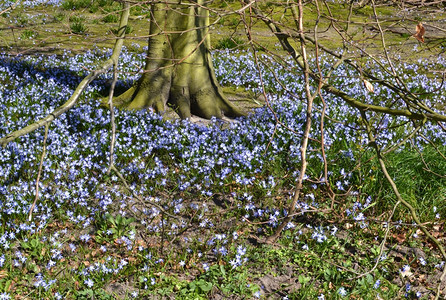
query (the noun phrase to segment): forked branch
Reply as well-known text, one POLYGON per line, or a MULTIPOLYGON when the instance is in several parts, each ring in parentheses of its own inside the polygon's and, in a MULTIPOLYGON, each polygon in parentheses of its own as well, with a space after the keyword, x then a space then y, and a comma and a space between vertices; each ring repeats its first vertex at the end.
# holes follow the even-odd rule
MULTIPOLYGON (((411 103, 418 110, 414 111, 407 109, 398 109, 377 105, 370 104, 359 101, 345 92, 328 83, 327 79, 322 79, 319 75, 310 70, 308 74, 314 81, 323 83, 322 88, 325 91, 342 99, 349 105, 361 110, 367 110, 395 116, 402 116, 412 120, 425 120, 441 122, 446 122, 446 115, 441 114, 427 107, 422 102, 417 96, 404 89, 392 84, 389 80, 385 80, 377 77, 366 71, 361 72, 364 77, 370 80, 385 86, 395 92, 402 99, 407 103, 411 103)), ((255 7, 251 7, 256 16, 265 23, 276 37, 285 51, 289 53, 302 71, 305 72, 305 64, 302 56, 292 45, 288 39, 295 36, 287 32, 284 32, 274 20, 267 16, 260 10, 255 7)), ((317 47, 330 55, 339 59, 339 63, 345 63, 357 69, 359 68, 354 61, 342 58, 342 56, 318 43, 317 47)), ((309 36, 304 34, 304 39, 316 45, 315 39, 309 36)), ((302 35, 299 32, 298 36, 302 35)))
MULTIPOLYGON (((389 174, 385 163, 382 157, 380 148, 374 137, 371 125, 368 121, 366 111, 364 110, 360 110, 361 115, 364 123, 366 127, 367 133, 369 139, 369 143, 375 150, 377 159, 380 165, 382 171, 386 179, 389 183, 397 199, 397 203, 402 203, 409 211, 414 221, 420 229, 426 236, 429 239, 437 246, 444 260, 446 261, 446 253, 445 249, 438 239, 433 236, 426 228, 422 223, 419 218, 414 207, 402 197, 396 184, 392 178, 389 174)), ((444 267, 441 277, 439 278, 439 282, 437 288, 437 293, 435 299, 439 299, 441 291, 441 287, 442 283, 446 277, 446 267, 444 267)))
POLYGON ((295 20, 299 29, 300 37, 300 41, 304 74, 305 86, 305 96, 307 104, 306 117, 304 133, 300 150, 301 156, 301 166, 299 176, 296 185, 292 202, 290 205, 287 217, 285 217, 283 221, 276 229, 275 233, 266 239, 267 243, 275 241, 280 235, 282 231, 291 220, 292 220, 300 195, 302 189, 307 167, 307 151, 312 121, 312 113, 313 103, 315 96, 311 94, 310 87, 310 71, 306 51, 305 40, 303 32, 303 9, 302 0, 299 0, 298 5, 298 12, 293 4, 292 9, 295 20))

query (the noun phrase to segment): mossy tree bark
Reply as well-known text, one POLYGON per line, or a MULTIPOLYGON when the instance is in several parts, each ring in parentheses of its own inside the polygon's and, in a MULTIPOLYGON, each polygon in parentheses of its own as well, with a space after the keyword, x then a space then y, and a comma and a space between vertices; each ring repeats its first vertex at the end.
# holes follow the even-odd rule
POLYGON ((156 111, 161 113, 165 111, 166 105, 171 105, 177 112, 181 118, 189 118, 192 114, 208 119, 214 116, 221 119, 222 114, 232 117, 243 115, 238 109, 226 99, 216 79, 210 53, 209 12, 204 6, 203 0, 196 2, 184 2, 175 5, 162 3, 152 4, 152 13, 150 25, 150 35, 146 63, 143 75, 132 87, 114 100, 115 105, 129 109, 138 109, 151 107, 156 111))

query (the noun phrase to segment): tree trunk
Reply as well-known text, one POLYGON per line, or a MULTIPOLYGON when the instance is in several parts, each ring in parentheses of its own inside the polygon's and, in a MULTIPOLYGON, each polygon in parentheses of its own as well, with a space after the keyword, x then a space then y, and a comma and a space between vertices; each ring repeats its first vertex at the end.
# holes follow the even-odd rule
POLYGON ((241 116, 243 114, 225 98, 216 79, 210 54, 209 17, 209 12, 203 5, 203 0, 196 2, 189 2, 175 5, 160 3, 152 5, 152 13, 150 25, 150 35, 146 63, 143 75, 131 88, 121 95, 114 99, 114 103, 118 106, 130 109, 138 109, 150 107, 160 113, 164 112, 167 104, 171 105, 182 119, 189 118, 193 114, 205 118, 217 117, 221 118, 223 113, 231 117, 241 116))

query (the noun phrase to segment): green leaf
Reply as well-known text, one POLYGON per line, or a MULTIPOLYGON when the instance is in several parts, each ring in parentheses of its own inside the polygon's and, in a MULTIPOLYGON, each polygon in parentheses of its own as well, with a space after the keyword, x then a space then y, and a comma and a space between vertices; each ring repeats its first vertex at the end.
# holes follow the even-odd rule
POLYGON ((224 266, 222 265, 220 265, 220 270, 223 277, 225 277, 226 276, 226 272, 224 266))
POLYGON ((298 277, 298 281, 302 284, 304 285, 309 282, 311 278, 310 277, 302 276, 304 275, 299 275, 298 277))
POLYGON ((212 289, 213 285, 212 283, 201 280, 198 283, 199 288, 204 292, 208 292, 212 289))

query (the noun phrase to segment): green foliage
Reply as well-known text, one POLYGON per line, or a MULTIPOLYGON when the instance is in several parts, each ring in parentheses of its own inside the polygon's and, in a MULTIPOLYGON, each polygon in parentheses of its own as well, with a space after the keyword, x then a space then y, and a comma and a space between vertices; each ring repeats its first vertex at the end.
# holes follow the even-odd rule
MULTIPOLYGON (((390 154, 387 158, 391 161, 389 164, 389 171, 395 176, 395 180, 400 191, 404 196, 418 211, 422 220, 430 220, 435 219, 435 213, 432 209, 433 205, 442 210, 446 209, 445 198, 446 200, 446 178, 442 175, 446 174, 446 160, 442 159, 438 159, 439 155, 436 149, 430 145, 426 145, 420 154, 414 149, 406 149, 400 152, 390 154)), ((440 147, 439 150, 445 154, 446 147, 440 147)))
MULTIPOLYGON (((93 5, 89 7, 89 12, 93 14, 97 13, 99 9, 99 6, 95 5, 93 5)), ((94 21, 98 22, 97 21, 96 18, 94 21)))
POLYGON ((30 20, 29 21, 29 17, 25 14, 19 13, 16 18, 17 22, 18 25, 20 26, 24 26, 28 24, 30 20))
POLYGON ((71 17, 70 15, 69 21, 73 23, 80 22, 85 22, 86 20, 84 16, 80 15, 72 15, 71 17))
MULTIPOLYGON (((128 34, 132 32, 133 32, 133 27, 129 25, 127 25, 126 28, 125 33, 128 34)), ((116 35, 118 34, 118 29, 114 28, 110 30, 112 31, 112 33, 116 35)))
MULTIPOLYGON (((446 161, 442 159, 438 159, 438 150, 444 153, 446 149, 443 147, 436 148, 431 145, 427 145, 419 152, 414 148, 409 146, 402 149, 402 150, 385 155, 385 159, 389 173, 392 174, 400 192, 406 200, 412 204, 420 214, 421 219, 426 221, 434 219, 436 214, 432 207, 436 207, 438 211, 444 211, 446 207, 444 203, 444 196, 446 192, 446 178, 440 174, 446 174, 446 161)), ((374 152, 370 149, 365 149, 352 145, 343 146, 339 145, 339 150, 341 154, 343 149, 349 148, 353 149, 354 157, 361 158, 361 163, 360 168, 353 172, 349 184, 355 186, 363 193, 367 195, 372 195, 374 199, 379 199, 379 205, 368 209, 373 209, 374 213, 381 214, 391 209, 395 201, 393 190, 382 172, 378 163, 374 158, 374 152)), ((331 159, 334 174, 343 170, 352 170, 358 164, 358 160, 345 159, 344 155, 340 155, 331 159)), ((394 219, 403 220, 408 222, 412 219, 408 214, 398 211, 394 219)), ((334 189, 336 179, 332 183, 334 189)), ((351 201, 357 201, 353 197, 351 201)), ((316 173, 321 171, 317 168, 316 173)))
POLYGON ((103 7, 105 7, 113 5, 115 1, 113 0, 97 0, 99 1, 94 1, 96 2, 98 6, 103 7))
POLYGON ((215 48, 220 50, 223 49, 231 49, 243 47, 244 43, 243 40, 235 36, 229 36, 231 37, 226 37, 222 39, 219 40, 215 46, 215 48))
POLYGON ((66 14, 62 12, 57 13, 54 17, 55 19, 55 20, 59 22, 63 21, 66 17, 66 14))
POLYGON ((226 270, 225 265, 214 265, 207 271, 194 280, 181 287, 179 293, 180 296, 185 299, 189 299, 192 297, 198 297, 201 299, 207 299, 210 292, 214 290, 219 290, 225 295, 229 296, 234 295, 239 295, 251 298, 254 293, 260 289, 258 285, 249 283, 248 278, 248 274, 244 272, 234 272, 231 270, 226 270))
POLYGON ((97 236, 100 241, 110 240, 112 241, 125 235, 134 230, 135 227, 131 224, 136 220, 133 218, 126 218, 120 215, 114 216, 110 214, 107 214, 103 217, 98 216, 97 220, 99 220, 96 225, 97 229, 97 236))
POLYGON ((71 23, 70 26, 71 31, 76 34, 82 34, 86 32, 87 31, 87 27, 81 22, 73 22, 75 23, 71 23))
POLYGON ((76 295, 77 299, 92 299, 105 300, 109 300, 116 299, 116 298, 106 292, 105 290, 101 289, 94 290, 92 289, 86 289, 78 291, 77 290, 76 295))
POLYGON ((118 22, 119 18, 116 14, 107 14, 106 16, 102 18, 102 21, 106 23, 114 23, 118 22))
POLYGON ((89 13, 95 13, 100 10, 104 10, 109 11, 107 10, 111 7, 118 7, 119 5, 120 4, 115 5, 116 1, 110 0, 97 0, 93 1, 89 0, 65 0, 61 5, 64 10, 83 10, 88 8, 89 13))
POLYGON ((25 30, 21 33, 20 38, 20 39, 24 40, 25 39, 31 39, 37 36, 37 33, 31 30, 25 30))
POLYGON ((195 295, 206 294, 211 291, 212 287, 213 289, 213 284, 203 279, 201 279, 194 281, 190 282, 187 286, 187 288, 182 290, 181 293, 183 296, 188 295, 195 295))
POLYGON ((407 39, 411 37, 412 35, 409 33, 401 33, 401 37, 405 39, 407 39))
POLYGON ((43 258, 44 251, 43 250, 44 245, 37 236, 25 242, 21 242, 21 248, 25 251, 35 259, 40 260, 43 258))
POLYGON ((74 15, 69 18, 70 24, 70 29, 73 33, 77 34, 81 34, 85 33, 88 29, 84 22, 85 22, 85 17, 77 15, 74 15))
POLYGON ((92 1, 90 0, 64 0, 66 1, 62 2, 62 8, 66 10, 77 10, 90 7, 92 3, 92 1))

